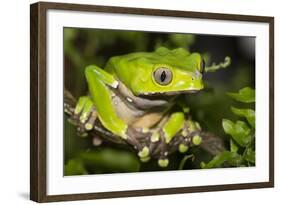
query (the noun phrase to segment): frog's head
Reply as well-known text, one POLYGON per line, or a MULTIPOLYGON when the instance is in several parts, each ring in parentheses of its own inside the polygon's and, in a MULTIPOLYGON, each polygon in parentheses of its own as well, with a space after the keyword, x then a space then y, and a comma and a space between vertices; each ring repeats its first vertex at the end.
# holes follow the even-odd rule
POLYGON ((200 54, 196 53, 191 53, 182 48, 171 50, 160 46, 155 52, 149 53, 136 53, 130 54, 123 58, 122 59, 120 66, 126 66, 126 69, 122 69, 124 74, 118 75, 119 79, 137 96, 170 95, 176 95, 182 93, 187 93, 196 92, 203 89, 202 75, 204 68, 204 62, 200 54))

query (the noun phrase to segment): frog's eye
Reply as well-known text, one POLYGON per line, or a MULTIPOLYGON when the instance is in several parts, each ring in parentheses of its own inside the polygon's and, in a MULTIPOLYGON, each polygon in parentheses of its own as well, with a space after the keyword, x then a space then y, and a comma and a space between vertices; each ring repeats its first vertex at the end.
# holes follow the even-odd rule
POLYGON ((172 73, 168 68, 162 67, 157 68, 154 72, 153 75, 153 76, 156 82, 161 85, 168 85, 172 80, 172 73))
POLYGON ((203 58, 200 63, 200 72, 203 73, 204 73, 205 69, 205 62, 203 58))

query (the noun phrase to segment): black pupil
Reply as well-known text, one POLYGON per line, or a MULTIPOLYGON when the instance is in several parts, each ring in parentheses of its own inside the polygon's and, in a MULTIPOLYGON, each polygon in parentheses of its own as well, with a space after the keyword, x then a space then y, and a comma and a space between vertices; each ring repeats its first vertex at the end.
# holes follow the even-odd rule
POLYGON ((166 78, 166 72, 164 71, 162 71, 160 78, 161 82, 164 82, 166 78))

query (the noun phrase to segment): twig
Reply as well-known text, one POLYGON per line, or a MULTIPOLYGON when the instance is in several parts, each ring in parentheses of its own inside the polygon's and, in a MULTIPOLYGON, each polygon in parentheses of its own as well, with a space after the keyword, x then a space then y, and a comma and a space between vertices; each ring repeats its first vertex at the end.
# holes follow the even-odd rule
POLYGON ((165 139, 162 134, 157 142, 152 142, 151 139, 152 133, 150 132, 144 133, 140 130, 129 127, 128 130, 128 138, 129 139, 125 140, 107 130, 101 123, 97 118, 91 131, 86 131, 83 124, 80 121, 78 116, 74 114, 74 109, 76 104, 76 100, 73 96, 69 91, 65 90, 64 93, 64 111, 68 116, 68 120, 74 125, 78 128, 78 132, 82 133, 86 133, 93 136, 98 136, 104 141, 110 142, 116 144, 129 146, 134 148, 139 153, 144 147, 148 147, 150 153, 149 157, 157 159, 164 158, 168 158, 168 156, 175 152, 179 149, 179 145, 183 144, 189 147, 195 146, 192 141, 192 138, 197 135, 200 135, 202 139, 200 146, 205 150, 211 154, 215 155, 225 150, 223 142, 220 137, 208 132, 203 131, 198 129, 192 132, 188 133, 188 136, 182 136, 181 131, 173 138, 169 144, 165 143, 165 139))

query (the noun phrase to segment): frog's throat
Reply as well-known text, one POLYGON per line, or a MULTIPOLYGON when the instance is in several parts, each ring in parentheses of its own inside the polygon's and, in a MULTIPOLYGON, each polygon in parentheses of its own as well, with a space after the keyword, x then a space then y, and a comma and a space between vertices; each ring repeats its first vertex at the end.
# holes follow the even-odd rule
POLYGON ((117 88, 118 92, 122 95, 122 97, 126 99, 131 103, 137 108, 142 109, 150 109, 154 107, 158 107, 167 106, 171 103, 171 100, 157 99, 149 99, 136 96, 121 82, 119 81, 118 87, 117 88))

